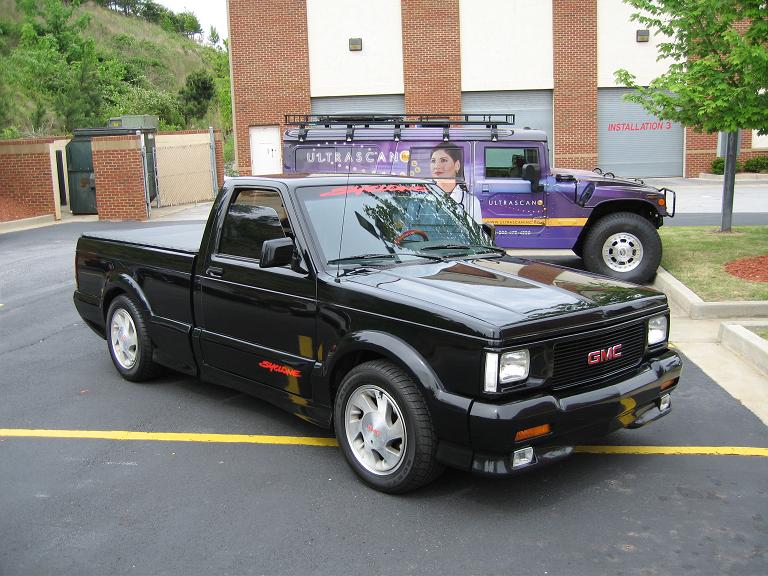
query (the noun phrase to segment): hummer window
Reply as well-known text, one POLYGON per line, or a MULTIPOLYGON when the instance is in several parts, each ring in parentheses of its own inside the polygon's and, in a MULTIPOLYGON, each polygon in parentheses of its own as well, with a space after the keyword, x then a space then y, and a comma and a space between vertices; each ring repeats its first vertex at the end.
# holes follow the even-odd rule
POLYGON ((283 237, 290 235, 286 211, 279 195, 276 191, 244 189, 239 191, 229 207, 223 226, 218 251, 223 254, 258 260, 261 255, 261 251, 264 241, 283 237))
POLYGON ((523 165, 528 163, 533 164, 539 163, 538 152, 538 148, 489 148, 485 148, 485 174, 486 178, 522 178, 522 169, 523 165))

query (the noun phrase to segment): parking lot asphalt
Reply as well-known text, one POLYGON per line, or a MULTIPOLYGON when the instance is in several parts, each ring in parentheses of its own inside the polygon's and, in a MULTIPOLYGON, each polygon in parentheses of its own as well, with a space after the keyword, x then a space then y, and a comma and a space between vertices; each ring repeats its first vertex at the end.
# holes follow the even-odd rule
POLYGON ((0 235, 0 429, 39 430, 174 432, 189 434, 192 441, 14 437, 0 434, 0 574, 414 574, 768 574, 768 457, 768 427, 688 361, 669 416, 643 429, 620 432, 594 443, 624 447, 625 454, 580 453, 558 464, 510 479, 491 480, 449 470, 433 484, 403 497, 373 492, 358 481, 335 447, 194 441, 194 434, 234 434, 328 438, 332 435, 245 395, 170 372, 151 384, 132 384, 121 379, 110 362, 105 343, 84 326, 72 306, 74 241, 82 230, 128 224, 76 223, 0 235), (701 455, 642 455, 638 447, 749 447, 756 456, 727 456, 709 448, 701 455))

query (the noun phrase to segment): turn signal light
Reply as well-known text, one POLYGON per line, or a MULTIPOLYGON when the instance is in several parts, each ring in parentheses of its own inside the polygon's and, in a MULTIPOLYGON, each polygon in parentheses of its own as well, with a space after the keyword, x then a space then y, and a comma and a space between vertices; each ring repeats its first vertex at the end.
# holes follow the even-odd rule
POLYGON ((529 428, 518 431, 515 435, 515 441, 520 441, 548 434, 551 430, 550 424, 544 424, 539 426, 529 428))
POLYGON ((661 392, 662 391, 674 385, 678 382, 679 378, 675 378, 675 379, 668 380, 662 383, 660 387, 661 392))
POLYGON ((665 203, 665 199, 661 198, 658 199, 658 203, 660 206, 664 206, 666 202, 665 203))

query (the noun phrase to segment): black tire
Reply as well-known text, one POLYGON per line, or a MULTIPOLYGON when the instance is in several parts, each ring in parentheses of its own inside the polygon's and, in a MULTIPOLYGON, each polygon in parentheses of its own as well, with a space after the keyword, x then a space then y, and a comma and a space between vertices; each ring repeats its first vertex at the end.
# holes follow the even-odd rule
MULTIPOLYGON (((420 487, 432 481, 443 471, 443 466, 436 461, 437 440, 426 403, 416 384, 403 370, 388 361, 376 360, 363 363, 349 372, 342 381, 334 402, 334 427, 339 444, 349 464, 362 480, 375 489, 387 493, 404 493, 420 487), (354 434, 353 425, 347 422, 347 409, 351 399, 371 390, 371 388, 379 389, 388 395, 388 400, 393 401, 402 416, 405 442, 400 444, 402 452, 397 467, 389 471, 373 473, 358 459, 347 435, 347 426, 350 426, 350 434, 354 434)), ((361 447, 366 447, 365 439, 360 436, 361 447)), ((354 414, 354 408, 350 405, 350 409, 354 414)), ((373 428, 372 433, 379 433, 373 428)))
POLYGON ((651 222, 638 214, 627 212, 606 215, 596 222, 589 231, 583 245, 582 258, 588 271, 639 284, 653 279, 660 264, 662 255, 662 243, 657 230, 651 222), (604 254, 604 248, 611 237, 616 241, 608 254, 604 254), (641 256, 638 263, 635 255, 639 253, 636 244, 638 240, 640 244, 641 256), (619 255, 619 249, 624 249, 625 255, 619 255), (609 265, 610 260, 615 268, 609 265))
POLYGON ((160 371, 160 367, 152 359, 152 344, 148 329, 148 323, 145 310, 131 298, 126 295, 120 295, 111 302, 107 315, 105 329, 108 349, 114 365, 123 378, 130 381, 139 382, 148 380, 156 376, 160 371), (113 321, 116 317, 125 321, 125 315, 129 316, 134 328, 135 335, 125 332, 125 339, 121 338, 119 334, 113 334, 113 321), (125 345, 126 341, 132 342, 135 338, 135 344, 121 349, 120 339, 125 345), (133 362, 129 361, 132 355, 133 362))

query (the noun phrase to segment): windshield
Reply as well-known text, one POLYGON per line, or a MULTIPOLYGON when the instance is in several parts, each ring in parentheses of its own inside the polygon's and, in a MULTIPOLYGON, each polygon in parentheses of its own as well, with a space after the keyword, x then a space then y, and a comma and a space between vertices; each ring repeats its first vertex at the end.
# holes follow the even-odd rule
POLYGON ((434 185, 405 183, 354 185, 299 187, 297 194, 328 264, 404 262, 421 259, 431 259, 487 253, 497 251, 479 226, 466 213, 463 208, 434 185))

